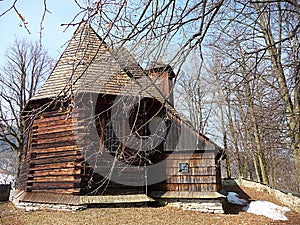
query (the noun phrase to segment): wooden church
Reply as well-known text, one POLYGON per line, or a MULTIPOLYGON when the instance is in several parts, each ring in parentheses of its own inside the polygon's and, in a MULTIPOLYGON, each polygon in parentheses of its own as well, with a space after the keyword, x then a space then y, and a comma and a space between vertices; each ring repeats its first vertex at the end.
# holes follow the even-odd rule
POLYGON ((125 48, 108 46, 88 24, 80 24, 48 79, 34 97, 28 102, 22 115, 27 121, 26 141, 21 158, 18 188, 22 193, 22 201, 69 204, 100 203, 141 202, 156 198, 175 199, 215 199, 220 197, 221 183, 220 160, 224 154, 222 149, 192 127, 173 107, 173 83, 174 73, 171 66, 158 63, 144 70, 125 48))

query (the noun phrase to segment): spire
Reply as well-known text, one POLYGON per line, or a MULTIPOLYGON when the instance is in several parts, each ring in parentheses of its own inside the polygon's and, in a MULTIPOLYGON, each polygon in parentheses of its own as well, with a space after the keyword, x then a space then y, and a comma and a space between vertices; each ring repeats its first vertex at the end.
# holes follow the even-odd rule
POLYGON ((100 49, 107 51, 106 45, 103 41, 98 35, 91 27, 88 23, 82 22, 75 31, 67 47, 57 62, 52 72, 46 82, 32 99, 52 98, 64 95, 67 92, 71 85, 80 86, 80 78, 84 72, 93 62, 100 49))

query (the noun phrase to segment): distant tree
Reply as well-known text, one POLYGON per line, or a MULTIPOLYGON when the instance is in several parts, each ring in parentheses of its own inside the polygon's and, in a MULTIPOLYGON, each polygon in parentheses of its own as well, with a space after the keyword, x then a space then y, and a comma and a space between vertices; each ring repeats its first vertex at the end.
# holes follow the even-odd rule
POLYGON ((12 46, 7 49, 6 56, 6 60, 0 68, 0 141, 4 142, 8 146, 13 150, 19 154, 23 147, 24 139, 25 119, 21 117, 21 113, 23 110, 27 101, 34 95, 40 86, 40 85, 50 73, 51 63, 51 59, 38 43, 31 43, 24 40, 15 40, 12 46))
POLYGON ((209 78, 205 74, 205 70, 201 62, 202 61, 199 56, 194 53, 188 58, 191 62, 186 64, 182 71, 182 75, 178 78, 176 91, 178 95, 177 102, 177 106, 181 111, 186 112, 188 117, 195 128, 201 133, 206 134, 207 130, 208 122, 210 118, 212 113, 213 91, 209 91, 209 78))

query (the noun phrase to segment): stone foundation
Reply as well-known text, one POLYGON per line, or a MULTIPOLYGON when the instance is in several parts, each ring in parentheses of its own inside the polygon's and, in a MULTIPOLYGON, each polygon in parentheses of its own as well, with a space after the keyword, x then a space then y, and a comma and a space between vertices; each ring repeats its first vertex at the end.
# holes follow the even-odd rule
POLYGON ((172 201, 168 203, 168 206, 172 206, 181 208, 184 210, 192 210, 199 211, 204 213, 208 213, 223 214, 224 212, 223 207, 220 201, 218 200, 206 200, 208 201, 202 200, 181 200, 179 201, 172 201))
POLYGON ((72 205, 54 204, 39 203, 21 202, 17 202, 15 201, 13 202, 16 207, 20 209, 25 209, 25 211, 35 211, 45 209, 52 210, 67 211, 71 211, 82 210, 87 208, 87 205, 83 205, 77 206, 72 205))

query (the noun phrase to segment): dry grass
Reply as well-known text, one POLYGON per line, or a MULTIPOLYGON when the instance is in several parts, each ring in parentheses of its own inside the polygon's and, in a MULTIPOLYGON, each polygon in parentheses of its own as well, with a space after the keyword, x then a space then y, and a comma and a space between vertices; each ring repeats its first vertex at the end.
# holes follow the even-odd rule
MULTIPOLYGON (((275 221, 264 217, 242 212, 240 208, 227 203, 226 206, 226 212, 229 214, 212 214, 202 213, 195 211, 185 211, 171 206, 161 207, 139 207, 117 208, 91 208, 81 211, 71 212, 51 211, 45 210, 30 212, 26 212, 23 210, 17 209, 10 203, 0 203, 0 220, 1 224, 17 225, 28 224, 86 224, 90 225, 95 224, 205 224, 203 225, 210 224, 247 224, 251 225, 262 224, 291 224, 293 225, 300 224, 300 215, 293 211, 286 214, 290 221, 275 221)), ((232 191, 236 191, 248 198, 250 200, 254 200, 259 199, 271 201, 277 204, 281 204, 271 196, 263 192, 258 192, 248 188, 236 189, 233 188, 232 191)))

